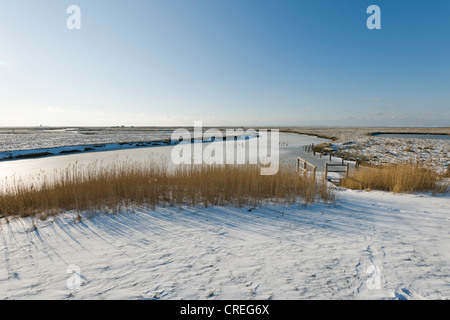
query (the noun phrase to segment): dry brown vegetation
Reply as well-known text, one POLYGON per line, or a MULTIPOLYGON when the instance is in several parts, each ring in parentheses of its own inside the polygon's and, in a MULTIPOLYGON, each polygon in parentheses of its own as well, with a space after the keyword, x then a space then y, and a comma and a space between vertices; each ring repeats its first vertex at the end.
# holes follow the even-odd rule
POLYGON ((315 181, 312 177, 298 175, 287 169, 280 168, 278 174, 271 176, 262 176, 258 166, 240 165, 218 166, 197 166, 183 167, 171 172, 149 163, 117 162, 109 165, 95 164, 85 167, 73 165, 62 171, 56 172, 50 177, 41 178, 39 184, 32 186, 22 183, 14 183, 6 188, 0 195, 0 216, 35 216, 43 218, 66 211, 89 212, 109 212, 116 213, 129 208, 139 207, 154 208, 159 205, 179 206, 184 205, 197 205, 208 206, 221 205, 244 206, 259 206, 266 203, 291 204, 299 202, 307 206, 317 201, 331 201, 335 197, 324 181, 315 181))
POLYGON ((414 192, 431 191, 441 193, 447 192, 448 184, 443 182, 443 176, 439 174, 432 168, 416 163, 407 163, 405 164, 396 164, 388 166, 381 166, 377 168, 371 167, 364 167, 353 172, 348 178, 341 180, 341 186, 352 189, 365 190, 379 190, 388 191, 396 193, 403 192, 414 192))
POLYGON ((331 148, 331 143, 320 143, 320 144, 313 146, 312 149, 315 152, 317 152, 325 154, 329 154, 329 153, 334 151, 332 147, 331 148))

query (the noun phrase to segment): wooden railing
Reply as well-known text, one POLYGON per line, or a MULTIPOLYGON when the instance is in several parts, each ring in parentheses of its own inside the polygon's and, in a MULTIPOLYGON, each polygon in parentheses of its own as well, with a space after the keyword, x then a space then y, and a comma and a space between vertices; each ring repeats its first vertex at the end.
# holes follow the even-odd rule
MULTIPOLYGON (((332 156, 332 152, 328 152, 324 153, 320 151, 314 151, 314 144, 304 146, 304 150, 309 153, 312 152, 315 157, 317 152, 321 159, 324 155, 329 159, 323 161, 330 161, 325 163, 325 173, 324 175, 325 179, 328 179, 328 173, 331 172, 341 173, 345 173, 345 178, 349 177, 350 164, 345 162, 343 158, 332 156), (337 160, 341 163, 330 163, 337 160)), ((308 170, 308 166, 313 168, 314 174, 314 178, 316 174, 316 166, 315 166, 299 157, 297 159, 297 173, 300 174, 300 171, 306 172, 310 170, 308 170)), ((358 169, 362 161, 356 160, 354 165, 354 169, 358 169)), ((343 177, 339 177, 340 180, 343 177)))
POLYGON ((328 180, 328 173, 331 172, 345 172, 346 179, 347 177, 348 179, 349 171, 349 163, 344 164, 344 160, 343 159, 341 164, 337 163, 326 163, 325 166, 325 176, 328 180), (345 170, 332 170, 334 169, 329 167, 345 167, 345 170))
POLYGON ((308 165, 312 170, 312 173, 315 180, 317 167, 313 165, 307 161, 299 157, 297 157, 297 163, 296 170, 299 175, 301 170, 304 174, 311 171, 308 169, 308 165))

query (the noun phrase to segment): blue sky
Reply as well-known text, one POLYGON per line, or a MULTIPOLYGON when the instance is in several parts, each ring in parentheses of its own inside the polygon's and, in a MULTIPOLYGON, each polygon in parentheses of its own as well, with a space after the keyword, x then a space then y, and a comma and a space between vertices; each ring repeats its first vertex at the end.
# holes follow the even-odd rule
POLYGON ((412 126, 450 126, 450 1, 350 0, 271 0, 134 0, 130 1, 76 0, 0 0, 0 126, 56 126, 173 125, 188 126, 200 119, 207 126, 240 125, 412 126), (381 8, 381 30, 368 30, 366 8, 373 3, 381 8), (81 8, 81 30, 71 30, 66 27, 67 7, 74 4, 81 8))

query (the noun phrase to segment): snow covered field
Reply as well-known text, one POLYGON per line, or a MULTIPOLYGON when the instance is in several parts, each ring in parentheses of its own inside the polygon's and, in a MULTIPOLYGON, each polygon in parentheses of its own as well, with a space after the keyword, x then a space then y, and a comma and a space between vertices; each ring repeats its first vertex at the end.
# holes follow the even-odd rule
MULTIPOLYGON (((114 150, 127 149, 170 142, 170 136, 175 128, 137 127, 118 127, 108 128, 0 128, 0 160, 21 158, 31 154, 61 154, 77 152, 114 150)), ((348 160, 363 160, 375 165, 382 164, 404 162, 411 159, 432 162, 439 170, 444 170, 450 166, 450 140, 436 139, 394 138, 369 135, 375 132, 397 132, 437 134, 450 134, 450 128, 365 128, 325 127, 305 127, 301 128, 283 128, 290 131, 336 138, 333 144, 333 148, 338 151, 338 156, 344 157, 348 160)))
MULTIPOLYGON (((116 215, 102 214, 90 217, 83 215, 80 223, 76 221, 77 213, 71 212, 44 220, 0 218, 0 299, 291 299, 450 299, 450 199, 448 195, 433 196, 428 194, 394 194, 383 192, 367 192, 336 189, 337 199, 332 205, 317 203, 310 207, 269 205, 261 208, 204 207, 157 208, 153 211, 137 208, 132 212, 125 212, 116 215)), ((74 159, 91 161, 93 156, 130 155, 130 150, 114 151, 4 162, 0 169, 1 175, 16 168, 26 168, 27 174, 39 171, 44 162, 48 167, 54 160, 60 166, 74 159)), ((313 141, 302 136, 282 135, 280 151, 282 161, 294 156, 296 149, 313 141)), ((144 157, 146 148, 132 150, 135 156, 144 157)), ((147 149, 169 154, 168 146, 147 149)))
POLYGON ((287 131, 333 138, 332 147, 335 151, 335 155, 350 160, 361 160, 374 165, 382 165, 408 162, 412 160, 426 162, 432 164, 438 171, 445 172, 450 166, 450 140, 444 137, 450 137, 450 128, 400 128, 392 127, 388 128, 374 127, 348 127, 312 127, 310 128, 286 128, 287 131), (380 136, 372 136, 372 134, 381 132, 387 135, 394 133, 402 135, 406 133, 407 138, 380 136))
POLYGON ((428 162, 432 164, 439 170, 446 170, 450 165, 450 140, 438 139, 404 138, 384 137, 368 137, 361 139, 354 139, 350 141, 334 143, 339 152, 337 154, 346 158, 363 160, 375 165, 407 162, 411 160, 428 162))
POLYGON ((158 208, 154 211, 142 210, 114 215, 97 215, 75 223, 76 213, 70 213, 44 221, 34 221, 27 219, 1 221, 0 272, 0 299, 270 299, 450 299, 450 231, 449 198, 426 195, 397 195, 381 192, 362 192, 338 190, 339 199, 334 205, 316 204, 309 208, 272 206, 254 209, 250 208, 212 207, 158 208), (75 275, 67 273, 79 269, 79 286, 72 286, 75 275))
POLYGON ((131 128, 126 128, 0 128, 0 152, 37 149, 55 148, 68 146, 89 145, 128 142, 157 141, 169 139, 173 129, 167 128, 131 128))

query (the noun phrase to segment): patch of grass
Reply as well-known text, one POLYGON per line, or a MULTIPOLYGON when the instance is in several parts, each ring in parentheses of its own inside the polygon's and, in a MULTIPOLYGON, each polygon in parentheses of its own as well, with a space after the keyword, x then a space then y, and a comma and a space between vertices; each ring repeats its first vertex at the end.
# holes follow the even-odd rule
POLYGON ((165 169, 152 163, 136 163, 123 161, 109 164, 96 163, 88 166, 71 165, 64 170, 56 172, 51 176, 44 176, 35 178, 41 183, 32 186, 19 182, 7 186, 5 191, 0 194, 0 216, 32 216, 45 217, 67 211, 86 212, 106 212, 117 213, 125 209, 137 207, 154 208, 158 205, 180 206, 185 205, 201 205, 206 207, 218 205, 247 206, 261 206, 268 202, 288 205, 300 202, 304 205, 309 205, 317 201, 329 202, 334 199, 334 194, 323 181, 315 181, 313 177, 297 175, 288 169, 280 168, 278 174, 270 176, 261 176, 259 167, 255 165, 191 166, 181 167, 170 173, 165 169))
POLYGON ((442 175, 439 174, 432 168, 415 163, 407 163, 405 164, 397 164, 375 168, 364 167, 355 171, 347 178, 341 180, 341 186, 352 189, 365 190, 377 190, 388 191, 396 193, 405 192, 420 192, 424 191, 445 192, 447 187, 442 184, 442 175))
POLYGON ((320 144, 313 146, 312 149, 315 152, 317 152, 325 154, 329 154, 330 152, 334 152, 334 149, 330 146, 333 144, 329 143, 320 143, 320 144))

